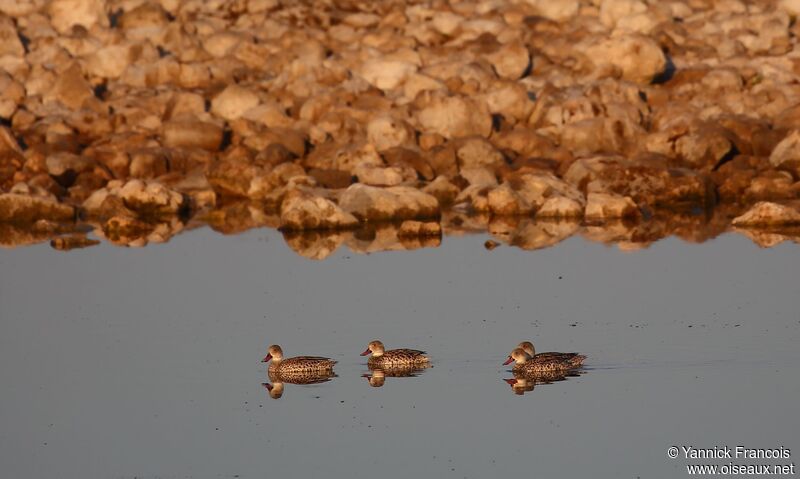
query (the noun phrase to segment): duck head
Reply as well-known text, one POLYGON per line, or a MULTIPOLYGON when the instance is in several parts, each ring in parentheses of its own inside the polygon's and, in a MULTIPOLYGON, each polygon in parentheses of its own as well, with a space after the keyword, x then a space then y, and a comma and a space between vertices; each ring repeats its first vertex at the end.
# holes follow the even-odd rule
POLYGON ((523 341, 516 347, 523 350, 531 357, 531 358, 535 356, 535 349, 533 344, 529 341, 523 341))
POLYGON ((375 340, 370 342, 367 349, 359 355, 364 356, 371 354, 375 357, 379 357, 383 355, 385 351, 384 345, 380 340, 375 340))
POLYGON ((283 355, 281 347, 277 345, 271 345, 268 349, 268 354, 263 358, 261 362, 267 362, 272 360, 274 365, 278 363, 283 359, 283 355))
POLYGON ((517 364, 523 364, 531 358, 523 349, 519 348, 515 348, 510 354, 507 359, 502 365, 507 365, 513 362, 517 364))

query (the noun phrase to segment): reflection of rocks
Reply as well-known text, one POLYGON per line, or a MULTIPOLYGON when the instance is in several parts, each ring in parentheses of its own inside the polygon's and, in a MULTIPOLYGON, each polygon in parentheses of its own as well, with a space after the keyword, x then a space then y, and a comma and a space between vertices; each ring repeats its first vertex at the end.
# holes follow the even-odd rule
POLYGON ((214 230, 226 235, 237 234, 255 228, 265 226, 273 228, 277 228, 280 223, 279 217, 264 211, 259 205, 246 201, 238 201, 219 205, 213 210, 207 212, 196 219, 207 224, 214 230))
POLYGON ((55 198, 47 196, 34 196, 26 194, 7 193, 5 194, 0 194, 0 221, 6 222, 23 223, 30 223, 40 220, 47 220, 57 222, 71 222, 74 220, 75 212, 74 208, 65 204, 58 202, 55 198))
POLYGON ((365 254, 387 251, 403 251, 424 248, 434 248, 441 245, 441 236, 435 232, 438 223, 423 223, 405 227, 415 234, 402 235, 402 226, 390 223, 382 223, 375 225, 366 225, 354 230, 340 231, 283 231, 284 238, 290 248, 298 254, 307 258, 319 260, 327 258, 344 243, 351 252, 365 254), (422 234, 426 231, 431 231, 431 234, 422 234))
POLYGON ((287 230, 345 229, 356 226, 359 222, 353 215, 344 211, 330 200, 310 194, 300 190, 294 190, 286 195, 281 207, 281 228, 287 230))
POLYGON ((184 229, 184 223, 178 218, 172 218, 164 222, 149 222, 126 216, 114 216, 101 224, 94 232, 98 237, 120 246, 142 247, 150 243, 164 243, 184 229))
POLYGON ((512 219, 507 218, 503 219, 493 219, 489 226, 489 231, 496 240, 526 250, 535 250, 550 247, 573 235, 578 231, 581 223, 577 220, 561 220, 557 221, 545 220, 535 220, 528 218, 518 218, 512 219))
POLYGON ((52 248, 61 251, 68 251, 74 249, 80 249, 97 245, 101 242, 98 240, 88 238, 84 235, 70 235, 68 236, 63 236, 52 239, 50 243, 52 248))
POLYGON ((345 240, 346 236, 352 234, 351 232, 325 231, 283 231, 283 237, 287 244, 295 253, 308 259, 321 260, 326 258, 339 248, 345 240))
POLYGON ((8 223, 0 221, 0 247, 6 247, 10 248, 31 245, 47 241, 55 236, 74 232, 77 228, 71 224, 67 225, 46 220, 40 220, 27 224, 18 224, 8 223))
POLYGON ((770 248, 787 241, 791 241, 800 244, 800 227, 794 226, 795 227, 782 228, 779 232, 762 230, 749 228, 734 228, 735 231, 747 237, 761 248, 770 248))

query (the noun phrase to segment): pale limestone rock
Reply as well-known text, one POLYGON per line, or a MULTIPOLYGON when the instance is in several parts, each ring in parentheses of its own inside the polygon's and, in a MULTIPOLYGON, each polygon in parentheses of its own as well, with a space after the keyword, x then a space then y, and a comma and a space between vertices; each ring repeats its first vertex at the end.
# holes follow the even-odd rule
POLYGON ((64 34, 69 32, 74 25, 79 25, 89 29, 95 25, 108 26, 108 17, 105 8, 106 1, 98 0, 51 0, 47 8, 47 13, 49 14, 52 26, 60 33, 64 34))
POLYGON ((487 195, 488 206, 490 211, 494 214, 503 216, 512 215, 529 214, 534 211, 534 207, 526 201, 514 190, 510 187, 508 183, 504 183, 498 187, 491 190, 487 195))
POLYGON ((742 215, 732 220, 732 224, 736 226, 748 227, 769 226, 783 226, 800 224, 800 210, 790 206, 769 202, 758 202, 752 208, 742 215))
POLYGON ((536 211, 536 218, 578 218, 583 216, 583 205, 577 200, 561 196, 552 196, 546 200, 542 206, 536 211))
POLYGON ((665 71, 667 64, 667 59, 660 47, 655 41, 648 37, 636 34, 630 34, 606 39, 598 43, 587 46, 585 50, 586 55, 598 66, 611 65, 620 69, 624 79, 637 83, 644 84, 650 83, 656 77, 665 71))
POLYGON ((439 175, 430 183, 423 188, 422 191, 433 196, 438 200, 440 205, 445 206, 452 204, 456 197, 458 196, 460 189, 455 185, 444 175, 439 175))
POLYGON ((483 138, 470 138, 462 143, 457 149, 456 154, 458 161, 459 170, 479 168, 484 168, 495 169, 504 165, 505 163, 503 156, 493 145, 483 138))
POLYGON ((614 28, 620 20, 626 17, 647 12, 647 5, 640 0, 603 0, 600 4, 600 13, 599 18, 602 24, 609 28, 614 28))
POLYGON ((87 74, 103 78, 115 79, 120 77, 128 66, 134 61, 137 55, 137 51, 141 53, 141 48, 131 44, 119 44, 115 45, 109 45, 101 48, 86 58, 85 66, 87 74))
POLYGON ((789 169, 800 172, 800 130, 795 130, 788 135, 779 143, 776 146, 770 154, 769 161, 773 166, 789 169))
POLYGON ((14 80, 11 76, 0 71, 0 118, 10 119, 16 112, 20 104, 24 101, 26 94, 24 86, 20 83, 14 80))
POLYGON ((639 212, 638 208, 631 198, 617 195, 601 193, 589 193, 587 196, 587 202, 585 212, 585 218, 588 220, 601 220, 614 219, 638 216, 639 212))
POLYGON ((22 58, 25 54, 25 50, 19 38, 18 33, 13 21, 8 17, 0 15, 0 57, 8 55, 22 58))
POLYGON ((474 135, 486 137, 490 135, 492 127, 492 118, 485 106, 474 101, 460 97, 443 97, 437 96, 426 106, 416 113, 415 118, 421 129, 424 133, 435 133, 447 138, 453 138, 474 135))
POLYGON ((0 0, 0 12, 13 18, 20 18, 31 14, 40 9, 46 3, 46 0, 0 0))
POLYGON ((461 169, 459 175, 468 182, 470 186, 491 187, 497 186, 498 182, 495 173, 488 168, 480 167, 473 168, 467 168, 461 169))
POLYGON ((48 93, 44 97, 45 100, 57 101, 66 107, 72 110, 77 110, 81 108, 87 100, 94 98, 94 93, 90 84, 84 77, 80 65, 75 63, 70 67, 58 76, 56 81, 48 93))
POLYGON ((431 24, 435 30, 444 35, 449 36, 453 35, 459 28, 464 19, 462 16, 448 11, 437 11, 431 18, 431 24))
POLYGON ((540 16, 556 21, 565 21, 577 16, 581 3, 577 0, 526 0, 536 11, 540 16))
POLYGON ((407 143, 414 133, 409 126, 404 122, 387 115, 381 115, 371 119, 367 125, 367 139, 379 152, 387 150, 407 143))
POLYGON ((291 190, 286 196, 281 204, 280 217, 280 228, 286 230, 309 230, 350 228, 358 225, 358 220, 351 214, 344 211, 330 200, 299 190, 291 190))
POLYGON ((403 85, 403 93, 405 98, 410 101, 415 99, 420 92, 435 90, 445 91, 446 87, 442 82, 426 75, 418 73, 414 73, 407 78, 403 85))
POLYGON ((406 61, 396 60, 389 60, 381 58, 371 58, 364 62, 361 66, 358 72, 368 83, 382 90, 390 90, 396 88, 409 76, 417 71, 417 65, 406 61))
POLYGON ((795 16, 800 16, 800 0, 780 0, 778 3, 778 8, 783 10, 789 14, 795 16))
POLYGON ((260 101, 258 95, 250 89, 234 84, 226 88, 211 101, 211 112, 224 119, 230 121, 239 118, 250 109, 256 107, 260 101))
POLYGON ((499 77, 510 80, 517 80, 529 69, 531 62, 530 54, 525 45, 520 42, 512 42, 501 46, 496 52, 488 55, 488 59, 499 77))
POLYGON ((381 188, 358 184, 353 184, 343 192, 339 200, 340 207, 363 221, 374 221, 408 219, 429 218, 440 216, 439 204, 436 198, 417 189, 412 187, 399 186, 387 188, 381 188))
POLYGON ((359 182, 363 184, 375 186, 396 186, 408 180, 409 178, 408 172, 402 168, 394 166, 390 167, 378 167, 365 165, 361 165, 352 170, 352 174, 356 176, 359 182))
POLYGON ((164 146, 174 148, 198 148, 209 151, 217 151, 222 143, 223 135, 223 131, 222 127, 213 123, 205 122, 194 120, 178 120, 164 123, 162 127, 162 137, 164 146))
POLYGON ((243 114, 242 118, 262 124, 270 128, 284 128, 292 126, 293 122, 291 118, 286 115, 285 109, 280 106, 277 102, 272 101, 268 101, 255 107, 249 109, 243 114))

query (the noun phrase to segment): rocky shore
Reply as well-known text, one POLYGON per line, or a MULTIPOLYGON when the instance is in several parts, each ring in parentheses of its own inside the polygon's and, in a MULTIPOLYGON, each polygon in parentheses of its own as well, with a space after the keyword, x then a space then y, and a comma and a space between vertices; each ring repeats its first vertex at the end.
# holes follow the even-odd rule
POLYGON ((735 228, 765 246, 800 236, 800 0, 678 0, 670 2, 615 0, 356 1, 202 0, 0 0, 0 244, 8 246, 50 240, 57 250, 95 245, 85 234, 126 246, 165 241, 181 231, 205 225, 229 234, 257 227, 281 228, 291 246, 308 257, 325 257, 343 243, 358 251, 436 246, 442 235, 488 231, 497 241, 533 249, 553 244, 574 234, 634 248, 673 234, 695 241, 735 228))

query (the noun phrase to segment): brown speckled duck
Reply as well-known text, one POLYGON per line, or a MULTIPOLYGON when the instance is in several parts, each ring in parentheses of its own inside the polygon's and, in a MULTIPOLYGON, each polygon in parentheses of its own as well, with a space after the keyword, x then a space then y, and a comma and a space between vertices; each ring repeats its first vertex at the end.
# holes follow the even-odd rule
POLYGON ((429 364, 429 360, 424 351, 409 349, 397 349, 386 351, 382 342, 378 340, 376 340, 369 343, 368 348, 360 356, 365 356, 371 353, 371 357, 368 360, 368 368, 373 369, 379 368, 386 370, 397 368, 405 368, 409 366, 421 366, 429 364))
POLYGON ((331 372, 336 361, 324 357, 310 356, 301 356, 284 359, 281 347, 277 345, 273 345, 268 348, 268 353, 261 361, 266 362, 272 361, 269 366, 268 373, 272 374, 276 373, 282 375, 294 375, 304 373, 320 373, 331 372))
POLYGON ((532 343, 527 341, 522 343, 512 351, 508 358, 503 364, 507 365, 514 362, 513 372, 526 375, 534 375, 544 372, 569 370, 581 367, 582 363, 587 357, 576 353, 568 353, 548 352, 536 354, 532 343))

